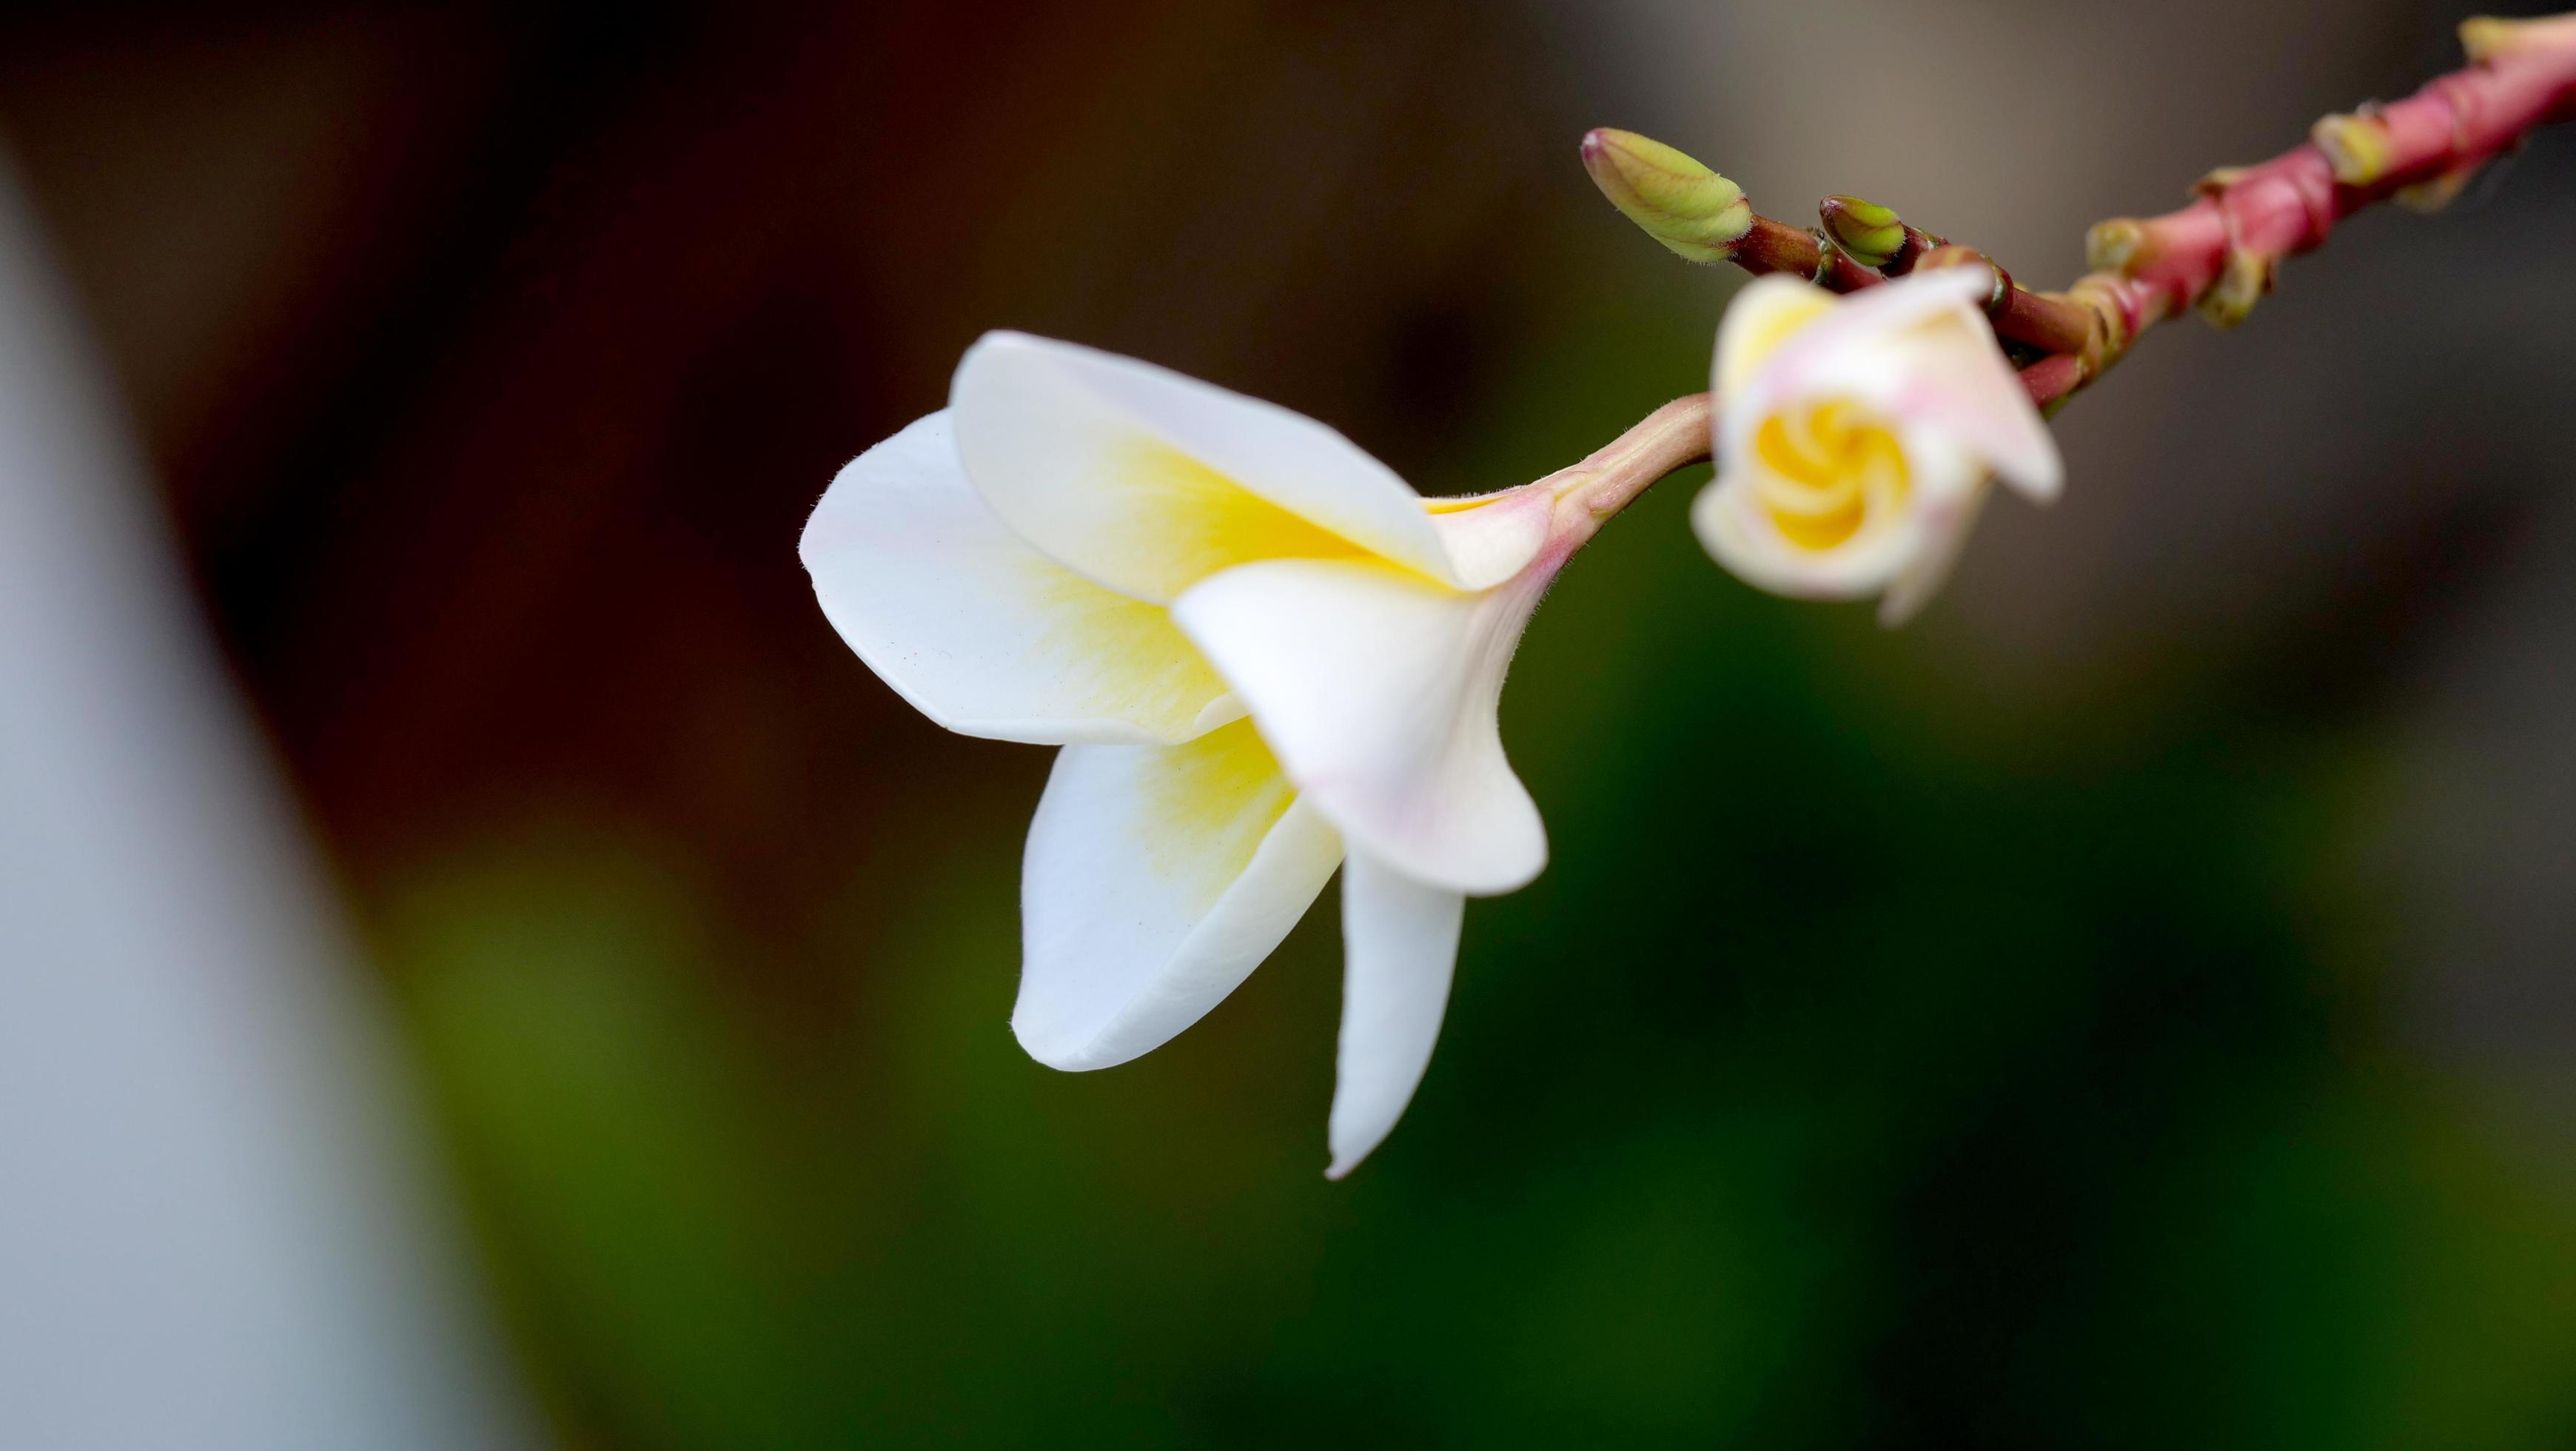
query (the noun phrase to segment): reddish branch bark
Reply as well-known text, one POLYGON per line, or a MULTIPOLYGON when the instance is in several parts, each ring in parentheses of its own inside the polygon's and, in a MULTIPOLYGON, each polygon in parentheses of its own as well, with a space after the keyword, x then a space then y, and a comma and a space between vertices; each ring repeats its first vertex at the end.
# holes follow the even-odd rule
POLYGON ((1921 267, 1979 263, 1994 268, 1999 282, 1987 310, 1999 336, 2041 352, 2080 350, 2094 323, 2091 311, 2081 305, 2019 287, 1999 265, 1972 249, 1949 245, 1916 229, 1906 228, 1906 243, 1881 270, 1865 266, 1834 245, 1823 234, 1756 215, 1750 231, 1735 244, 1729 260, 1757 275, 1781 271, 1803 276, 1835 292, 1849 293, 1921 267))
POLYGON ((2130 335, 2195 303, 2223 324, 2238 320, 2273 283, 2280 259, 2317 249, 2342 219, 2369 205, 2400 195, 2428 209, 2446 200, 2470 174, 2541 124, 2567 118, 2576 95, 2576 24, 2565 17, 2542 22, 2472 22, 2464 28, 2474 64, 2435 80, 2405 100, 2319 120, 2309 142, 2259 166, 2215 172, 2200 185, 2200 198, 2181 210, 2148 220, 2116 219, 2097 225, 2088 239, 2088 260, 2130 335))
MULTIPOLYGON (((2317 249, 2344 217, 2392 197, 2429 211, 2451 197, 2470 174, 2540 125, 2576 116, 2576 14, 2534 21, 2474 19, 2461 26, 2471 65, 2435 80, 2407 99, 2319 120, 2309 142, 2258 166, 2213 171, 2189 206, 2160 217, 2101 222, 2087 237, 2089 273, 2063 293, 2028 292, 1996 266, 1997 288, 1986 309, 2000 340, 2028 361, 2021 372, 2035 402, 2050 409, 2101 374, 2148 327, 2193 306, 2220 325, 2234 325, 2273 286, 2282 259, 2317 249)), ((1730 258, 1753 273, 1789 271, 1845 293, 1921 267, 1992 262, 1983 255, 1906 226, 1902 244, 1876 268, 1862 265, 1831 239, 1849 199, 1833 198, 1821 208, 1826 231, 1811 231, 1757 216, 1730 258)))

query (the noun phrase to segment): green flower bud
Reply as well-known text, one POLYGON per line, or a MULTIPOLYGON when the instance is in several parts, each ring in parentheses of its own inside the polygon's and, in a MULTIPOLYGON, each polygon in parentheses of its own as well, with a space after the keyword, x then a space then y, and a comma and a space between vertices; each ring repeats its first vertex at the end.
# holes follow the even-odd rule
POLYGON ((1899 216, 1890 209, 1852 196, 1827 197, 1819 206, 1824 232, 1842 251, 1864 266, 1882 267, 1893 260, 1904 244, 1907 234, 1899 216))
POLYGON ((2257 302, 2273 289, 2277 276, 2279 258, 2238 249, 2229 251, 2224 269, 2214 284, 2195 304, 2205 319, 2219 328, 2234 328, 2244 322, 2257 302))
POLYGON ((2482 16, 2464 20, 2458 28, 2461 41, 2470 61, 2481 65, 2519 55, 2548 51, 2576 41, 2576 14, 2525 19, 2482 16))
POLYGON ((2367 111, 2355 114, 2330 114, 2319 119, 2311 128, 2311 139, 2328 161, 2337 181, 2348 186, 2367 186, 2387 175, 2393 156, 2390 136, 2384 123, 2367 111))
POLYGON ((1580 148, 1584 166, 1608 200, 1647 233, 1687 260, 1704 263, 1725 260, 1752 226, 1752 211, 1740 188, 1681 151, 1630 132, 1603 128, 1587 133, 1580 148))
POLYGON ((2131 218, 2113 218, 2095 224, 2088 232, 2086 242, 2087 265, 2093 269, 2127 275, 2150 260, 2150 235, 2143 223, 2131 218))

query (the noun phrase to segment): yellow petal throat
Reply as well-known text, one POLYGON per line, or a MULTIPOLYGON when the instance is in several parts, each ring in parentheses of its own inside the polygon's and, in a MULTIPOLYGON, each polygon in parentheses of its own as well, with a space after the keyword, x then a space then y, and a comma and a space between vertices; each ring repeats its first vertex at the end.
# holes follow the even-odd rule
POLYGON ((1208 883, 1210 900, 1246 868, 1266 835, 1293 803, 1296 792, 1248 719, 1234 722, 1168 751, 1149 782, 1143 818, 1148 822, 1147 864, 1157 875, 1196 877, 1208 883))
POLYGON ((1374 552, 1265 499, 1167 442, 1141 434, 1106 453, 1100 467, 1114 476, 1100 496, 1115 500, 1122 514, 1113 529, 1122 572, 1166 601, 1209 575, 1241 563, 1278 558, 1348 559, 1376 557, 1374 552))
POLYGON ((1901 443, 1885 422, 1848 400, 1833 399, 1762 419, 1754 440, 1754 453, 1762 466, 1757 495, 1769 520, 1789 544, 1818 554, 1842 547, 1858 537, 1874 516, 1883 518, 1907 505, 1912 480, 1901 443))

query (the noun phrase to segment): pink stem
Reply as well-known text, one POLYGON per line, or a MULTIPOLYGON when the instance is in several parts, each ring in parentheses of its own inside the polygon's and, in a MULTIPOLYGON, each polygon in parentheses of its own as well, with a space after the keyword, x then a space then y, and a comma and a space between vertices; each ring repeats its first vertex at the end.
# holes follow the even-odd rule
POLYGON ((1584 538, 1663 477, 1687 465, 1708 460, 1713 450, 1714 399, 1706 392, 1680 397, 1655 411, 1585 459, 1541 481, 1554 484, 1556 499, 1578 499, 1590 522, 1581 532, 1584 538))
MULTIPOLYGON (((2232 322, 2271 284, 2278 260, 2319 248, 2343 217, 2412 189, 2436 204, 2463 178, 2543 124, 2576 117, 2576 15, 2526 22, 2472 20, 2462 30, 2476 60, 2396 103, 2318 122, 2311 141, 2256 167, 2212 173, 2191 205, 2151 220, 2117 219, 2097 226, 2087 245, 2097 269, 2063 294, 2029 293, 2002 271, 1988 312, 1999 337, 2044 354, 2019 371, 2033 404, 2051 412, 2094 379, 2150 325, 2197 304, 2232 322)), ((1579 498, 1596 527, 1672 470, 1710 457, 1714 403, 1702 393, 1666 405, 1581 463, 1551 476, 1559 499, 1579 498)), ((1793 272, 1845 293, 1924 266, 1993 263, 1971 249, 1948 245, 1910 226, 1883 274, 1822 243, 1817 233, 1758 216, 1730 256, 1749 272, 1793 272)))
POLYGON ((2253 168, 2214 174, 2200 198, 2178 211, 2143 221, 2115 221, 2095 230, 2096 263, 2119 274, 2108 292, 2124 311, 2132 333, 2205 298, 2226 279, 2232 265, 2256 270, 2247 285, 2268 284, 2271 263, 2321 246, 2342 218, 2412 187, 2436 185, 2465 174, 2510 147, 2537 125, 2566 118, 2576 97, 2576 31, 2564 41, 2514 49, 2434 80, 2414 95, 2387 106, 2318 123, 2318 138, 2253 168), (2322 139, 2342 155, 2330 157, 2322 139))

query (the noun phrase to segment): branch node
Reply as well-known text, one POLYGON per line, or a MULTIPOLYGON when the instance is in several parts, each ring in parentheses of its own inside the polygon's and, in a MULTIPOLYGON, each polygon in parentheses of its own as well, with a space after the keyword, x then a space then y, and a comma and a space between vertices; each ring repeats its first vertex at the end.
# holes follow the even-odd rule
POLYGON ((2192 196, 2204 198, 2218 198, 2257 169, 2250 166, 2232 165, 2214 168, 2194 183, 2190 190, 2192 196))
POLYGON ((1990 270, 1995 280, 1984 309, 1991 315, 2004 306, 2011 294, 2013 283, 2003 268, 1977 249, 1963 245, 1951 244, 1935 248, 1923 255, 1915 264, 1916 271, 1965 266, 1984 266, 1990 270))
POLYGON ((2558 50, 2576 42, 2576 15, 2560 15, 2533 19, 2519 19, 2484 16, 2473 17, 2460 22, 2459 37, 2468 59, 2474 64, 2485 65, 2517 55, 2558 50))
POLYGON ((2279 259, 2273 255, 2237 247, 2227 253, 2224 269, 2211 288, 2194 304, 2206 320, 2221 328, 2234 328, 2244 322, 2257 302, 2276 286, 2279 259))
POLYGON ((2331 114, 2320 118, 2311 128, 2311 140, 2328 161, 2338 184, 2357 187, 2371 185, 2387 176, 2394 156, 2390 132, 2374 107, 2365 107, 2353 113, 2331 114))
POLYGON ((2401 206, 2415 213, 2429 215, 2445 209, 2464 192, 2479 170, 2478 165, 2470 164, 2451 169, 2425 181, 2400 188, 2393 195, 2393 199, 2401 206))
POLYGON ((2136 219, 2123 217, 2104 220, 2089 229, 2086 240, 2087 265, 2089 269, 2130 275, 2152 260, 2150 245, 2151 236, 2145 224, 2136 219))

